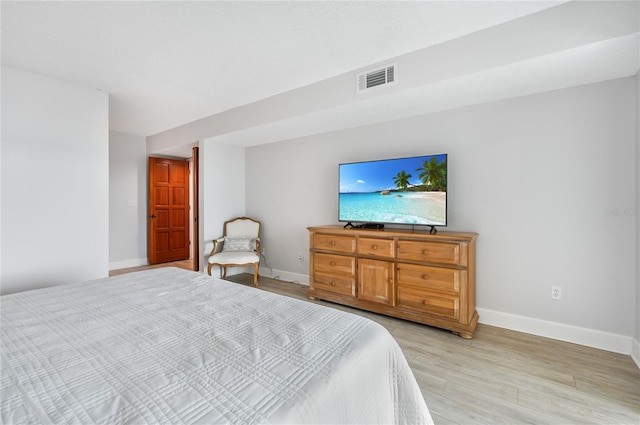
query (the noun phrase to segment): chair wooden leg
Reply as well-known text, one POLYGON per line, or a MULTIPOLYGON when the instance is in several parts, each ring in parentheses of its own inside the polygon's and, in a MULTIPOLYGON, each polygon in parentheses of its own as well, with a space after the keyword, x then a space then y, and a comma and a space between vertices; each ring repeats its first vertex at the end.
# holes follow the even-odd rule
POLYGON ((254 286, 257 287, 258 287, 258 277, 259 273, 258 272, 259 268, 258 264, 254 264, 254 286))
POLYGON ((222 277, 223 279, 226 278, 227 269, 226 266, 221 266, 222 277))
POLYGON ((208 275, 211 276, 212 264, 209 264, 207 269, 208 271, 208 275))

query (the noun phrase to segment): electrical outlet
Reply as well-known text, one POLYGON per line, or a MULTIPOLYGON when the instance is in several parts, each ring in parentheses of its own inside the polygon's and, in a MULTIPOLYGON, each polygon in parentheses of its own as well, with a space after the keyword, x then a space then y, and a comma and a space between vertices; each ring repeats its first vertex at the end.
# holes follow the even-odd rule
POLYGON ((301 262, 303 261, 303 253, 301 252, 299 253, 298 254, 298 261, 301 262))
POLYGON ((561 300, 561 287, 559 286, 552 286, 551 289, 551 299, 554 300, 561 300))

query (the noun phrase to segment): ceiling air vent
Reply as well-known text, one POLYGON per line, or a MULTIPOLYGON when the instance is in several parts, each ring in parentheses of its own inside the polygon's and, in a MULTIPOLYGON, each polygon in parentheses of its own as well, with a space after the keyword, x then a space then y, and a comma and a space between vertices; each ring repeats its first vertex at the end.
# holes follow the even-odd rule
POLYGON ((394 83, 396 82, 396 64, 391 64, 381 68, 357 74, 357 92, 360 93, 373 88, 394 83))

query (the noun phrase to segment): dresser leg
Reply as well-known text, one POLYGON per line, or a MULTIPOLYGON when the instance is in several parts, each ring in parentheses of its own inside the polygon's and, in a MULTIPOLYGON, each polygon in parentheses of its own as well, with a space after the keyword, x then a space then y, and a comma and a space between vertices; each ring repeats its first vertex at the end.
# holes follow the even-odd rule
POLYGON ((464 339, 473 339, 474 335, 474 333, 472 332, 452 332, 455 334, 464 339))

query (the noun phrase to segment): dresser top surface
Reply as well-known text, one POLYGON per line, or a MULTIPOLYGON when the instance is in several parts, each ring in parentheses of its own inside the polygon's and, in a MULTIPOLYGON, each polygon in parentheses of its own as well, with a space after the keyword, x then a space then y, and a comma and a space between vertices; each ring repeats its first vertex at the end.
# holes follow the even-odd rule
POLYGON ((449 240, 470 241, 474 240, 478 237, 478 233, 470 232, 462 232, 440 231, 432 234, 425 230, 405 229, 388 228, 382 229, 363 229, 359 228, 355 229, 350 228, 346 229, 341 225, 324 225, 320 226, 311 226, 307 228, 310 232, 321 233, 345 235, 350 235, 362 237, 376 237, 380 238, 401 237, 409 238, 412 237, 424 238, 432 240, 449 240))

